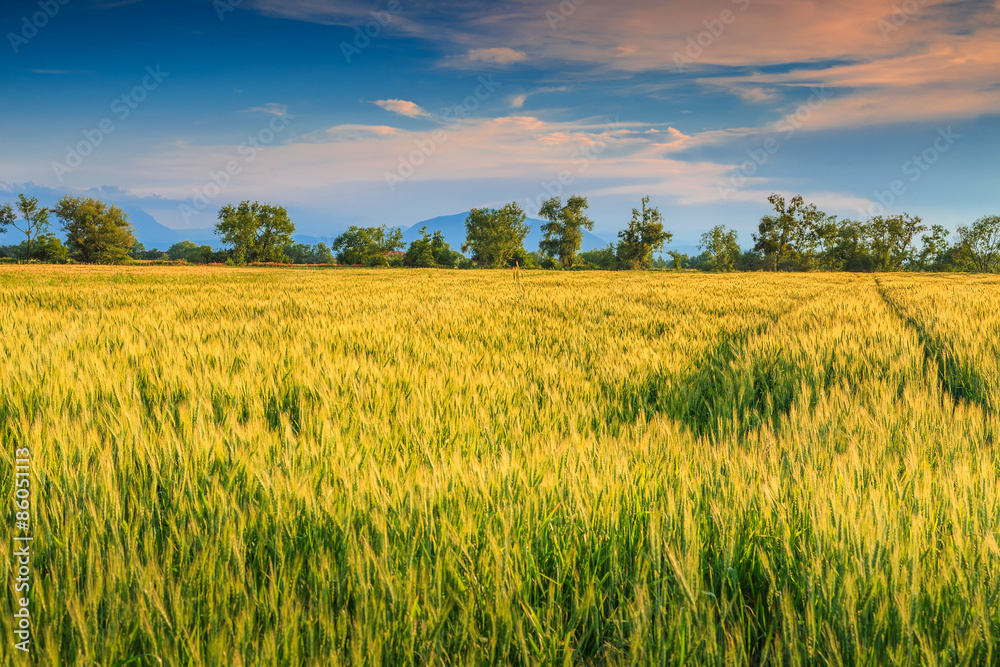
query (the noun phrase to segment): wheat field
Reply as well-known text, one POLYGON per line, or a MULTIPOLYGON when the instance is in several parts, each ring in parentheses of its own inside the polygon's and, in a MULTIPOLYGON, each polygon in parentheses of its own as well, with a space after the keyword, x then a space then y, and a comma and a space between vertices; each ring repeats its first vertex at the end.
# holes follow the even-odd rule
MULTIPOLYGON (((983 665, 1000 663, 1000 502, 997 399, 1000 382, 1000 278, 974 276, 596 273, 413 271, 6 267, 0 270, 0 431, 4 444, 0 473, 5 499, 14 498, 15 449, 32 450, 32 649, 26 661, 49 665, 464 665, 481 664, 692 665, 983 665)), ((16 595, 10 582, 1 609, 4 664, 25 663, 12 647, 16 595)), ((0 540, 0 562, 14 563, 13 542, 0 540)))

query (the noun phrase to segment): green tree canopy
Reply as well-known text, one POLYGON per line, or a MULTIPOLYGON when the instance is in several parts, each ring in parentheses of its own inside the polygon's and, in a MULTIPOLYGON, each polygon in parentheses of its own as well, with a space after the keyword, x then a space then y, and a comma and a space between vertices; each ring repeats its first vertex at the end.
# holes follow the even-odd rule
POLYGON ((28 257, 41 262, 62 264, 67 262, 69 257, 68 250, 59 238, 51 233, 43 233, 35 239, 29 250, 25 248, 28 257))
POLYGON ((665 231, 661 215, 657 207, 649 208, 650 196, 642 199, 642 209, 633 209, 632 218, 627 227, 619 233, 619 243, 617 249, 618 262, 624 269, 637 269, 649 267, 652 263, 654 253, 662 249, 664 245, 670 242, 673 237, 671 232, 665 231))
POLYGON ((708 263, 713 271, 720 272, 726 272, 735 270, 740 259, 742 252, 739 246, 737 232, 733 229, 728 230, 721 224, 702 234, 699 249, 704 251, 708 263))
POLYGON ((798 257, 807 269, 814 259, 815 250, 820 240, 814 231, 829 218, 813 204, 806 204, 802 196, 798 195, 788 200, 777 194, 773 194, 767 199, 775 209, 776 214, 763 217, 759 224, 758 233, 753 236, 755 243, 754 250, 763 254, 768 260, 774 271, 779 270, 783 261, 798 257))
POLYGON ((938 223, 930 228, 931 234, 921 236, 922 247, 915 261, 915 266, 923 271, 938 271, 942 269, 946 261, 946 255, 950 247, 948 239, 951 233, 938 223))
POLYGON ((170 260, 177 261, 179 260, 192 261, 192 256, 199 251, 199 246, 189 240, 185 240, 174 244, 167 250, 167 254, 170 260))
POLYGON ((87 263, 115 264, 127 261, 131 250, 135 244, 135 231, 127 216, 121 208, 90 197, 74 197, 67 195, 58 201, 53 213, 62 221, 62 228, 66 235, 70 255, 76 260, 87 263))
POLYGON ((687 254, 676 251, 669 251, 667 254, 672 258, 671 267, 675 270, 680 270, 684 269, 686 264, 690 263, 690 258, 687 254))
POLYGON ((525 223, 526 215, 517 203, 510 203, 499 209, 472 209, 466 220, 466 241, 462 251, 471 250, 473 261, 483 268, 497 268, 506 267, 513 258, 527 256, 523 246, 524 239, 531 229, 525 223))
POLYGON ((578 259, 584 263, 599 269, 608 270, 614 270, 616 263, 616 252, 613 244, 610 244, 606 247, 589 251, 583 251, 578 254, 578 259))
POLYGON ((257 262, 279 262, 284 260, 283 249, 291 240, 295 227, 289 217, 285 208, 257 202, 242 201, 238 206, 227 205, 220 210, 215 230, 222 241, 231 248, 231 257, 238 264, 257 262))
POLYGON ((189 240, 184 240, 173 245, 167 250, 167 255, 170 260, 176 261, 180 260, 191 263, 203 264, 215 261, 225 261, 225 253, 218 253, 209 245, 199 245, 189 240))
POLYGON ((9 203, 4 203, 0 208, 0 233, 5 232, 7 227, 13 223, 15 219, 15 215, 13 209, 9 203))
POLYGON ((913 242, 917 234, 926 229, 920 218, 904 213, 899 215, 889 216, 877 216, 869 219, 866 224, 869 248, 873 263, 873 270, 881 272, 898 271, 914 260, 913 242))
POLYGON ((388 228, 384 225, 380 227, 362 227, 352 226, 333 241, 332 248, 341 264, 352 265, 377 266, 386 266, 389 253, 400 251, 404 246, 402 230, 398 228, 388 228))
POLYGON ((994 272, 1000 269, 1000 216, 988 216, 979 219, 970 226, 960 226, 957 230, 961 255, 971 263, 975 270, 981 273, 994 272))
POLYGON ((433 235, 428 234, 426 225, 420 232, 420 237, 412 242, 406 252, 403 262, 406 267, 439 267, 454 268, 462 259, 462 255, 451 249, 450 245, 445 241, 443 234, 440 230, 435 231, 433 235))
POLYGON ((324 242, 319 242, 314 246, 298 243, 290 243, 285 245, 283 253, 287 260, 295 264, 333 264, 335 259, 329 247, 324 242))
POLYGON ((586 197, 573 195, 564 207, 560 198, 555 197, 544 202, 539 211, 539 216, 546 221, 540 228, 544 236, 538 247, 543 254, 554 257, 558 257, 563 268, 568 268, 573 265, 582 243, 584 229, 592 231, 595 223, 584 214, 589 207, 586 197))

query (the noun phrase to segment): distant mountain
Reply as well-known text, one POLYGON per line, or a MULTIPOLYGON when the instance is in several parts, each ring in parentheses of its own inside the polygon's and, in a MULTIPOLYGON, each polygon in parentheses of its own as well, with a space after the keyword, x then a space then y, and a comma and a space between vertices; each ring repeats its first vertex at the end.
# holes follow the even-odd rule
MULTIPOLYGON (((468 213, 462 213, 453 215, 438 217, 418 223, 404 230, 403 238, 407 245, 420 237, 420 231, 425 225, 429 234, 437 231, 441 231, 445 239, 454 250, 460 251, 466 235, 465 224, 468 213)), ((524 242, 525 249, 529 252, 537 251, 543 235, 540 231, 541 225, 546 224, 541 220, 529 218, 525 222, 530 226, 531 230, 524 242)), ((584 236, 581 246, 581 250, 588 251, 607 247, 608 242, 589 232, 584 231, 584 236)))
POLYGON ((123 209, 127 214, 136 231, 136 238, 148 249, 166 250, 174 244, 190 238, 187 233, 202 230, 175 230, 158 223, 155 219, 140 208, 132 206, 123 206, 123 209))

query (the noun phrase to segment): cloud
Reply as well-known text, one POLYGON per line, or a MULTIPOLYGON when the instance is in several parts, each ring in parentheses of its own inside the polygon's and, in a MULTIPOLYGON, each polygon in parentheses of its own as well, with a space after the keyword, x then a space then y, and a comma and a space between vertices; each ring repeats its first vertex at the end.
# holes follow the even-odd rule
POLYGON ((401 131, 396 128, 388 126, 353 124, 344 124, 316 132, 309 133, 299 138, 299 143, 341 143, 380 139, 399 135, 401 131))
POLYGON ((528 98, 532 96, 556 92, 564 92, 570 89, 568 86, 561 86, 557 87, 546 87, 527 92, 515 94, 507 98, 512 109, 522 109, 528 98))
POLYGON ((915 122, 942 122, 995 114, 1000 105, 1000 89, 995 84, 995 73, 1000 70, 1000 31, 991 42, 984 44, 980 36, 952 37, 947 44, 934 44, 907 53, 870 62, 838 64, 824 67, 799 67, 783 73, 712 79, 711 84, 738 87, 752 83, 781 88, 787 91, 805 90, 822 84, 831 96, 802 129, 808 131, 915 122))
MULTIPOLYGON (((661 0, 624 0, 614 3, 582 3, 555 28, 540 16, 535 0, 504 0, 486 5, 464 0, 443 0, 430 6, 407 5, 406 11, 392 18, 399 33, 424 39, 429 44, 456 55, 445 57, 442 65, 461 69, 528 62, 550 71, 569 67, 582 79, 589 77, 659 77, 645 85, 674 85, 687 81, 708 89, 726 89, 751 106, 779 105, 803 85, 826 83, 834 99, 825 108, 824 119, 809 127, 858 127, 874 123, 974 117, 995 112, 1000 92, 994 84, 1000 65, 1000 13, 994 0, 930 0, 892 5, 861 0, 818 2, 814 0, 736 0, 715 4, 679 3, 665 11, 661 0), (688 62, 678 72, 678 58, 688 62)), ((358 25, 370 8, 359 0, 333 3, 317 0, 249 0, 252 6, 271 15, 313 21, 358 25)), ((508 98, 512 108, 523 109, 531 93, 518 93, 508 98)))
POLYGON ((262 113, 279 117, 285 117, 288 113, 287 105, 276 103, 267 103, 267 104, 242 110, 245 113, 262 113))
POLYGON ((757 104, 771 102, 775 101, 780 98, 780 94, 776 90, 755 86, 733 86, 728 90, 733 94, 750 103, 757 104))
POLYGON ((425 118, 431 115, 418 105, 412 102, 398 99, 388 99, 384 100, 377 100, 372 103, 385 110, 411 118, 425 118))
POLYGON ((523 61, 527 59, 526 53, 509 48, 485 48, 481 49, 473 49, 467 53, 467 57, 470 61, 492 63, 501 65, 505 65, 523 61))
MULTIPOLYGON (((649 126, 600 118, 553 122, 529 115, 513 115, 496 118, 469 118, 459 126, 441 126, 442 139, 434 141, 430 132, 375 125, 339 125, 267 147, 251 162, 242 163, 243 169, 224 193, 227 201, 250 197, 306 201, 355 201, 361 191, 369 201, 386 200, 386 206, 408 201, 423 201, 428 191, 443 188, 456 195, 468 190, 464 183, 488 184, 493 196, 531 203, 544 191, 545 183, 557 182, 568 173, 573 177, 572 190, 600 195, 606 188, 622 187, 688 202, 718 202, 716 183, 735 167, 706 161, 694 162, 671 158, 670 152, 700 139, 667 126, 652 133, 649 126), (387 187, 387 175, 396 173, 402 164, 419 164, 410 178, 393 193, 387 187)), ((181 142, 132 161, 127 167, 129 187, 138 194, 157 193, 176 199, 187 199, 208 173, 216 171, 237 155, 237 146, 201 146, 181 142)))
POLYGON ((530 93, 523 93, 519 94, 516 94, 510 97, 509 101, 511 108, 516 109, 522 109, 530 93))

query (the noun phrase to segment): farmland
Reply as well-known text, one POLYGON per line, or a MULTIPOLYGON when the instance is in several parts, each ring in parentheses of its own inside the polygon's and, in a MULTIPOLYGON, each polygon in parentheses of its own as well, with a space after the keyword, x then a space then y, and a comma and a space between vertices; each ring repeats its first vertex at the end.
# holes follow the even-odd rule
MULTIPOLYGON (((594 273, 453 271, 303 271, 203 268, 8 267, 0 270, 0 480, 6 500, 14 497, 15 448, 31 450, 33 655, 38 664, 640 664, 996 664, 1000 659, 1000 501, 997 404, 1000 379, 1000 277, 947 275, 594 273)), ((3 663, 11 664, 15 595, 11 584, 0 606, 3 663)), ((0 561, 12 564, 14 545, 0 541, 0 561)))

